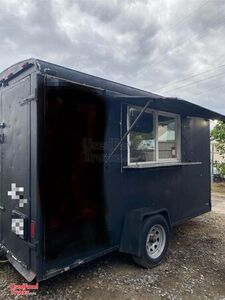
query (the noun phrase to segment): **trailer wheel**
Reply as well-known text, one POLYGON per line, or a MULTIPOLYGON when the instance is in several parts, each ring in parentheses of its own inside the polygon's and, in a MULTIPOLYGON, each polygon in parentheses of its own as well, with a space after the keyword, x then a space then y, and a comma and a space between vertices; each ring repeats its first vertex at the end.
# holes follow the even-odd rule
POLYGON ((164 217, 160 215, 156 215, 147 219, 143 226, 142 234, 141 251, 141 257, 133 256, 134 261, 141 266, 145 268, 151 268, 156 266, 160 264, 166 253, 169 245, 169 236, 170 236, 168 224, 164 217))
POLYGON ((0 251, 0 260, 5 259, 5 253, 1 248, 0 251))

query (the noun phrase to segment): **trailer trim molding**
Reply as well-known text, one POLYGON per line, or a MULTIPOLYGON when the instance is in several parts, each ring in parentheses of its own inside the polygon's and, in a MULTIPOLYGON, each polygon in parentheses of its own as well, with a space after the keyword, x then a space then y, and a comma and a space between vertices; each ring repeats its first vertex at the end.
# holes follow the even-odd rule
POLYGON ((89 262, 102 256, 106 255, 115 251, 119 250, 119 245, 117 245, 110 248, 97 253, 88 257, 84 259, 78 259, 73 262, 75 263, 72 263, 62 268, 57 269, 57 268, 48 269, 43 277, 43 280, 45 280, 52 277, 53 276, 66 272, 87 262, 89 262))
POLYGON ((17 261, 16 258, 8 254, 7 253, 7 258, 9 261, 18 272, 23 275, 25 279, 29 282, 31 282, 34 278, 35 280, 36 275, 37 274, 32 271, 24 267, 23 266, 20 261, 17 261))

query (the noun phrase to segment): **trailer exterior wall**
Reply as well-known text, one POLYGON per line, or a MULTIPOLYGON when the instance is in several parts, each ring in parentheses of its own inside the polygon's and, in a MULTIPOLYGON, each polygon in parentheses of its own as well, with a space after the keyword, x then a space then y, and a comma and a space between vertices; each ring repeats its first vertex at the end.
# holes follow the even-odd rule
POLYGON ((10 82, 0 89, 1 107, 4 101, 5 110, 1 110, 1 121, 4 125, 0 132, 5 137, 3 142, 0 146, 1 151, 1 206, 3 209, 1 212, 1 247, 6 251, 10 262, 23 274, 30 280, 36 276, 37 260, 36 244, 37 239, 30 240, 30 224, 32 219, 36 221, 37 217, 36 200, 37 200, 36 177, 36 164, 37 160, 36 149, 37 142, 36 135, 36 115, 37 117, 35 95, 36 85, 36 66, 32 66, 25 68, 19 75, 13 78, 10 82), (13 218, 24 218, 24 239, 22 239, 12 232, 12 222, 13 218), (16 194, 25 199, 24 205, 19 205, 19 200, 9 198, 9 194, 12 189, 12 184, 16 185, 17 190, 20 186, 21 192, 17 191, 16 194), (4 178, 4 186, 2 184, 4 178))
MULTIPOLYGON (((166 212, 171 223, 171 226, 186 219, 193 217, 210 210, 211 206, 210 201, 209 155, 208 151, 209 131, 209 122, 204 119, 199 118, 181 117, 181 126, 182 162, 198 162, 200 164, 183 166, 179 165, 175 166, 163 165, 161 167, 127 168, 127 145, 125 140, 122 147, 104 168, 104 175, 102 183, 104 190, 104 210, 107 212, 105 216, 107 235, 109 238, 109 244, 108 249, 114 249, 119 247, 122 236, 124 223, 127 213, 135 209, 146 208, 153 213, 159 211, 166 212)), ((129 99, 121 100, 115 93, 114 97, 108 97, 107 93, 99 93, 105 102, 106 110, 106 124, 102 123, 105 128, 105 136, 103 142, 105 145, 105 154, 108 155, 112 149, 107 147, 110 141, 119 141, 121 137, 127 130, 127 108, 130 104, 129 99)), ((75 257, 69 257, 63 261, 56 261, 50 264, 45 264, 46 277, 52 276, 55 272, 61 272, 66 267, 80 261, 84 262, 89 257, 76 253, 75 257)), ((92 247, 93 252, 90 256, 107 251, 107 249, 103 244, 100 248, 96 246, 92 247)), ((53 79, 52 84, 59 88, 62 84, 62 80, 53 79)), ((140 105, 139 100, 132 99, 132 104, 136 106, 140 105)), ((94 194, 92 200, 96 202, 94 194)), ((51 77, 46 81, 51 82, 51 77)))
MULTIPOLYGON (((210 194, 209 137, 209 123, 205 118, 212 117, 225 118, 218 114, 175 99, 169 100, 153 94, 78 72, 37 60, 28 60, 29 67, 6 80, 6 75, 18 70, 22 63, 12 67, 0 76, 0 80, 2 85, 1 92, 14 85, 27 76, 31 76, 31 97, 25 105, 30 105, 30 128, 31 132, 30 139, 30 188, 29 197, 30 209, 29 222, 33 221, 36 226, 35 238, 30 237, 25 243, 29 249, 29 258, 30 270, 22 269, 18 270, 27 278, 36 274, 38 281, 48 278, 111 251, 119 248, 124 228, 129 212, 138 209, 145 209, 144 215, 160 211, 167 216, 171 226, 210 210, 211 209, 210 194), (127 142, 123 141, 122 146, 109 163, 105 165, 103 186, 104 190, 105 206, 107 211, 106 218, 107 229, 110 240, 110 248, 93 249, 92 253, 85 257, 64 258, 63 261, 55 261, 55 267, 49 269, 44 260, 44 243, 43 214, 40 195, 41 170, 42 166, 41 155, 43 147, 42 133, 44 129, 43 124, 45 88, 47 78, 51 77, 60 80, 69 81, 71 85, 76 85, 94 89, 104 100, 107 107, 107 123, 105 127, 105 143, 111 139, 120 140, 127 129, 127 105, 134 105, 143 107, 149 98, 153 100, 150 105, 152 109, 169 111, 181 114, 181 159, 186 165, 181 165, 172 166, 166 165, 137 168, 127 166, 127 142), (198 162, 198 164, 191 164, 191 162, 198 162)), ((12 264, 18 268, 18 263, 10 256, 12 264)), ((128 248, 126 240, 122 248, 125 253, 128 248)), ((131 227, 132 231, 140 225, 133 223, 131 227)), ((17 253, 16 244, 14 249, 9 249, 12 253, 17 253)), ((105 154, 109 155, 110 151, 105 148, 105 154)), ((136 253, 134 248, 129 253, 136 253)), ((3 189, 1 193, 7 193, 3 189)))
MULTIPOLYGON (((127 155, 126 146, 126 140, 123 144, 123 161, 118 159, 119 150, 116 158, 112 158, 112 162, 105 168, 105 190, 109 214, 109 227, 114 235, 114 240, 119 243, 126 213, 131 210, 143 207, 147 207, 153 211, 158 211, 163 209, 169 213, 171 225, 175 225, 183 220, 196 216, 211 209, 210 192, 209 151, 209 122, 203 119, 182 117, 181 122, 181 129, 182 135, 181 139, 182 159, 183 162, 202 162, 201 164, 182 166, 171 166, 167 165, 159 167, 138 168, 126 168, 127 163, 126 159, 127 155)), ((121 104, 111 104, 112 109, 108 120, 107 139, 121 137, 119 124, 122 120, 122 131, 126 132, 126 115, 121 119, 121 104)), ((124 102, 122 106, 127 106, 124 102)))

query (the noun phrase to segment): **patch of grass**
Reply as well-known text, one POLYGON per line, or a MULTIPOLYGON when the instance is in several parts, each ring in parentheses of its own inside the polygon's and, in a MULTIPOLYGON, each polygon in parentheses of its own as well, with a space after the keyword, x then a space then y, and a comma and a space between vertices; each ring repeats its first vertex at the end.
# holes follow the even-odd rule
POLYGON ((221 193, 225 194, 225 184, 224 182, 222 183, 212 183, 211 188, 213 193, 214 192, 221 193))

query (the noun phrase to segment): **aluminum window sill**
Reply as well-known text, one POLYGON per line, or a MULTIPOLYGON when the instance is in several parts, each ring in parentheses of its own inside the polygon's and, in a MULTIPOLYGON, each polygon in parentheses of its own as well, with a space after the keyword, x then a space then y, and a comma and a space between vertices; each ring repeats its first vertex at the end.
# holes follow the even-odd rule
POLYGON ((139 164, 139 163, 126 166, 123 166, 124 169, 135 169, 152 168, 170 167, 183 166, 196 165, 200 165, 203 163, 201 162, 161 162, 159 163, 145 163, 139 164))

